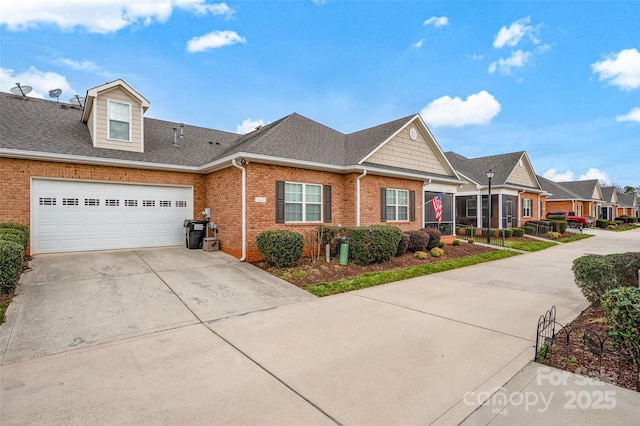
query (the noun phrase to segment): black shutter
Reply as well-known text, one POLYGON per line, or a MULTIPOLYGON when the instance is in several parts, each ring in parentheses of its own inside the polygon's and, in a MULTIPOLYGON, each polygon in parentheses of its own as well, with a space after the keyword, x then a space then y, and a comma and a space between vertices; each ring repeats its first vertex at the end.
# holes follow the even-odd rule
POLYGON ((410 221, 415 221, 416 219, 415 197, 415 191, 409 191, 409 203, 410 203, 409 207, 409 211, 410 221))
POLYGON ((386 222, 386 188, 381 188, 380 191, 380 198, 381 196, 380 203, 380 221, 382 222, 386 222))
POLYGON ((324 204, 323 219, 325 223, 330 223, 332 220, 331 214, 332 210, 331 190, 331 185, 324 185, 323 188, 324 204))
POLYGON ((276 223, 284 223, 285 221, 284 215, 285 199, 285 192, 284 187, 285 181, 276 181, 276 223))

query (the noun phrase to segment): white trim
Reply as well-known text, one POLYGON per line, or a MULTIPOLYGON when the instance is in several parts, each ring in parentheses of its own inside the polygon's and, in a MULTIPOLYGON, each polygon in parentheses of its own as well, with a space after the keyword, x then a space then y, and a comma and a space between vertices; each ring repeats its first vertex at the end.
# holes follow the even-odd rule
POLYGON ((241 185, 241 191, 242 201, 241 205, 242 211, 241 215, 242 219, 241 226, 242 237, 241 238, 242 256, 239 260, 243 263, 245 261, 247 256, 246 243, 247 238, 246 235, 246 222, 247 224, 246 215, 246 169, 242 166, 236 163, 236 158, 232 158, 232 166, 241 169, 242 176, 241 185))
MULTIPOLYGON (((410 210, 411 206, 410 199, 410 191, 405 189, 391 188, 385 188, 385 197, 388 195, 389 191, 395 191, 396 195, 396 203, 391 205, 391 206, 395 207, 395 219, 390 220, 385 211, 386 222, 410 222, 410 210), (399 200, 398 193, 402 191, 406 193, 406 198, 407 204, 403 205, 398 203, 398 198, 399 200), (406 207, 407 219, 399 219, 399 207, 406 207)), ((385 201, 385 208, 388 208, 390 205, 385 201)))
POLYGON ((367 170, 365 169, 356 179, 356 226, 358 226, 359 227, 361 222, 360 218, 361 214, 361 198, 360 191, 361 193, 360 179, 367 175, 367 170))
POLYGON ((311 183, 295 181, 284 181, 285 188, 284 195, 285 195, 284 202, 285 209, 284 214, 284 223, 293 224, 310 224, 317 223, 319 224, 323 222, 323 185, 318 183, 311 183), (287 202, 286 193, 287 195, 286 186, 287 184, 294 185, 302 185, 301 196, 301 202, 293 201, 287 202), (300 220, 286 220, 286 204, 300 204, 302 207, 300 220), (320 187, 320 202, 311 202, 307 201, 307 192, 306 190, 308 186, 320 187), (319 205, 320 209, 320 218, 317 220, 306 220, 306 215, 307 205, 319 205))

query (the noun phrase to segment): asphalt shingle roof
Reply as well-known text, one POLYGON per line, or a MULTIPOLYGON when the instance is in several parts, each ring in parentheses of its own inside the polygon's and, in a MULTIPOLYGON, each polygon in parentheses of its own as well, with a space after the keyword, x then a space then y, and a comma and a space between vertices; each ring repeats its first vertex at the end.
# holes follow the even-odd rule
POLYGON ((488 184, 488 179, 486 174, 490 169, 494 174, 492 181, 492 185, 504 185, 519 161, 525 153, 524 151, 510 153, 483 157, 472 158, 468 158, 454 152, 450 151, 444 154, 456 170, 479 184, 488 184))
POLYGON ((577 194, 576 194, 569 189, 565 187, 563 187, 561 183, 554 182, 550 180, 538 175, 537 178, 541 185, 542 189, 552 194, 546 198, 549 200, 564 200, 583 199, 577 194))
POLYGON ((594 199, 593 195, 596 187, 598 184, 598 180, 584 180, 582 181, 576 181, 562 182, 561 185, 576 194, 582 199, 586 200, 590 200, 594 199))
POLYGON ((178 139, 179 148, 173 147, 173 127, 179 127, 178 123, 144 117, 144 153, 139 153, 93 147, 87 124, 81 122, 82 110, 69 104, 34 98, 24 99, 20 96, 0 92, 0 148, 120 160, 199 167, 212 161, 240 152, 341 166, 355 165, 415 116, 410 116, 347 135, 295 113, 243 135, 184 124, 184 139, 178 139))
POLYGON ((22 97, 0 92, 0 147, 28 151, 123 160, 187 166, 199 166, 209 161, 236 142, 241 135, 188 125, 184 127, 184 139, 178 140, 180 148, 172 147, 173 139, 173 128, 180 124, 144 117, 145 153, 140 153, 108 149, 95 148, 92 143, 87 125, 81 122, 82 110, 65 103, 33 98, 24 101, 22 97))

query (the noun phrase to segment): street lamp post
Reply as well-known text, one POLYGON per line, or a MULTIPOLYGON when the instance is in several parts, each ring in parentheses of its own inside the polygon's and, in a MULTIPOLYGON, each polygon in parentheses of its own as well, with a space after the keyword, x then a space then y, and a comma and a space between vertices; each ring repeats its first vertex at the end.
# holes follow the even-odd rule
POLYGON ((491 238, 491 211, 492 207, 491 198, 491 179, 493 178, 494 174, 491 169, 485 174, 488 178, 488 210, 487 233, 487 244, 490 244, 491 238))

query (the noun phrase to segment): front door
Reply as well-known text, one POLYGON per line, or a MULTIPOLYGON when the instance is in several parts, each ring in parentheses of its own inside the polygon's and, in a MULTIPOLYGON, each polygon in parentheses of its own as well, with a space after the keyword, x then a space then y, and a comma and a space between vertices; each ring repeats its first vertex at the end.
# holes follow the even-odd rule
POLYGON ((506 203, 505 209, 506 223, 506 228, 512 228, 513 226, 512 222, 513 212, 513 203, 511 200, 507 200, 506 203))

